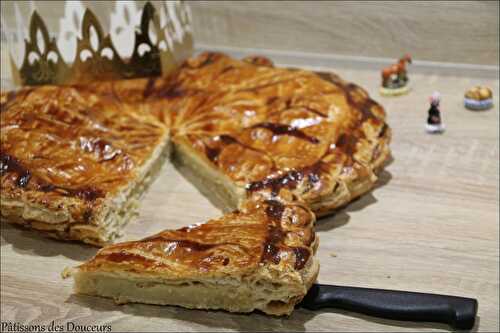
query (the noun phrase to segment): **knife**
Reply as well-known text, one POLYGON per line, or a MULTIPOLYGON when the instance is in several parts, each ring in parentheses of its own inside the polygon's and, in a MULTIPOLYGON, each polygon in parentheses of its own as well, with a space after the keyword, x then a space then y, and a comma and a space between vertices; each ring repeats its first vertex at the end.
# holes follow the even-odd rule
POLYGON ((453 296, 392 290, 318 284, 314 284, 302 301, 299 306, 309 310, 316 310, 324 308, 336 308, 382 318, 407 321, 420 321, 446 323, 456 329, 468 330, 473 328, 478 308, 478 303, 476 299, 453 296))

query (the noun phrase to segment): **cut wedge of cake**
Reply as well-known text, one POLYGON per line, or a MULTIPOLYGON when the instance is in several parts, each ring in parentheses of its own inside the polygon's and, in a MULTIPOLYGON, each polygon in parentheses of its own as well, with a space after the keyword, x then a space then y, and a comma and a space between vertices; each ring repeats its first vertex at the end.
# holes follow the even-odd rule
POLYGON ((305 201, 317 215, 325 215, 371 189, 377 179, 376 173, 389 157, 390 128, 386 125, 384 109, 371 99, 363 89, 332 74, 322 74, 296 69, 274 68, 269 60, 259 57, 237 60, 218 53, 203 53, 197 57, 187 60, 181 68, 167 80, 149 81, 148 95, 150 99, 161 97, 168 99, 174 148, 174 162, 217 204, 226 210, 234 209, 258 192, 272 199, 283 189, 289 190, 305 201))
POLYGON ((290 191, 304 202, 319 216, 327 214, 371 189, 376 179, 376 171, 381 169, 390 154, 388 145, 391 131, 387 125, 383 108, 371 99, 363 89, 332 74, 319 74, 303 70, 275 68, 268 59, 260 57, 237 60, 220 53, 204 53, 188 60, 171 76, 60 87, 45 86, 1 94, 1 220, 24 225, 44 232, 56 238, 78 240, 97 245, 109 243, 129 218, 137 199, 150 182, 169 152, 169 131, 174 148, 176 165, 212 200, 227 211, 238 208, 248 200, 279 198, 282 191, 290 191))
POLYGON ((72 86, 60 87, 45 86, 1 93, 1 138, 0 155, 1 201, 0 208, 2 222, 10 222, 38 230, 58 239, 78 240, 95 245, 106 244, 116 237, 135 210, 136 202, 169 154, 168 128, 154 116, 161 106, 156 103, 145 104, 140 102, 125 103, 115 94, 96 94, 82 87, 72 86))
POLYGON ((94 258, 76 268, 64 270, 64 277, 73 276, 75 293, 113 298, 118 303, 135 302, 178 306, 201 309, 221 309, 233 312, 248 312, 259 310, 272 315, 290 314, 295 306, 306 294, 318 274, 319 266, 314 255, 318 242, 313 229, 315 216, 305 205, 285 203, 277 200, 247 202, 241 210, 227 214, 221 218, 173 231, 165 231, 139 241, 126 242, 105 247, 98 252, 94 258))

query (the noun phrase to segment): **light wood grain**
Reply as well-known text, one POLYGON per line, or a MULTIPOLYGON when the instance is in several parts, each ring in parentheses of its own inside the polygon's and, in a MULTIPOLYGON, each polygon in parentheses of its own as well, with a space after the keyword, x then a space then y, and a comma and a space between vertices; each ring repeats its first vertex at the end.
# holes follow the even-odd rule
MULTIPOLYGON (((321 265, 319 281, 325 283, 418 291, 476 297, 479 301, 479 319, 476 331, 499 331, 499 137, 498 80, 416 74, 410 76, 414 92, 399 98, 382 98, 377 95, 379 71, 332 68, 346 79, 361 84, 385 106, 394 135, 392 146, 394 160, 380 176, 377 189, 330 217, 318 221, 317 228, 320 239, 318 254, 321 265), (461 107, 464 89, 479 83, 489 85, 495 92, 495 108, 486 112, 473 113, 461 107), (428 104, 427 99, 434 89, 441 92, 443 116, 447 129, 446 134, 434 136, 423 132, 428 104)), ((297 309, 290 318, 274 318, 259 314, 243 315, 144 305, 116 306, 111 300, 71 295, 71 281, 61 279, 59 275, 63 267, 76 265, 95 253, 95 248, 49 240, 27 231, 1 224, 1 320, 25 323, 49 323, 53 320, 63 324, 69 321, 90 324, 109 323, 115 331, 233 331, 237 330, 334 331, 446 331, 447 326, 424 323, 411 323, 383 320, 340 311, 321 311, 316 313, 297 309)), ((127 226, 125 239, 139 238, 167 228, 176 228, 220 215, 217 210, 168 163, 143 200, 138 219, 127 226)))
POLYGON ((499 1, 235 1, 190 1, 193 13, 195 33, 195 40, 203 45, 269 49, 358 56, 397 58, 408 51, 415 59, 431 61, 498 65, 499 53, 499 1))

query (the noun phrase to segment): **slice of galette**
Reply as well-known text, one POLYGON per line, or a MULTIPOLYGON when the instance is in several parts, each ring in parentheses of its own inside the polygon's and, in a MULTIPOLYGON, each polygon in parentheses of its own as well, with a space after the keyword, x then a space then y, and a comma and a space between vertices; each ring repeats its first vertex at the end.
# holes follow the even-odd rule
POLYGON ((233 312, 248 312, 259 310, 272 315, 290 314, 295 306, 306 294, 318 274, 319 266, 314 256, 318 242, 313 229, 314 215, 308 208, 299 204, 288 204, 275 200, 260 202, 248 202, 242 210, 229 213, 218 219, 176 230, 168 230, 142 240, 116 244, 101 249, 94 258, 75 268, 65 270, 64 276, 73 276, 75 293, 111 297, 118 303, 135 302, 178 306, 200 309, 221 309, 233 312))

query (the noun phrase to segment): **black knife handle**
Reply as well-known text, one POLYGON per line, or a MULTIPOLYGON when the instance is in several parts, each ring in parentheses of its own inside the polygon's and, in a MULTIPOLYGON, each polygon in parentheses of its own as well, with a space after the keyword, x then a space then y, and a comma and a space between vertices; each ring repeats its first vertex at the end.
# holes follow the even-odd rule
POLYGON ((337 308, 378 317, 397 320, 434 322, 445 323, 457 329, 471 329, 474 325, 478 304, 477 299, 451 296, 391 290, 338 286, 330 285, 314 284, 302 302, 302 307, 312 310, 324 308, 337 308))

